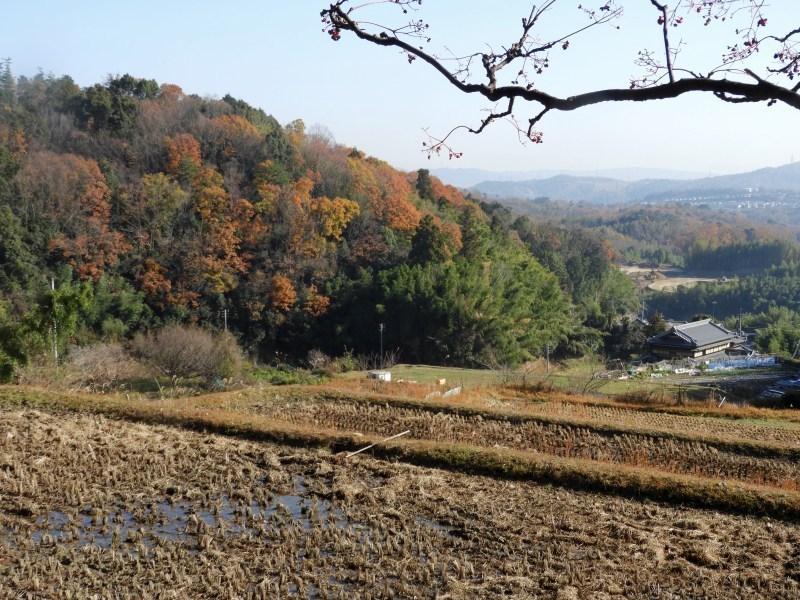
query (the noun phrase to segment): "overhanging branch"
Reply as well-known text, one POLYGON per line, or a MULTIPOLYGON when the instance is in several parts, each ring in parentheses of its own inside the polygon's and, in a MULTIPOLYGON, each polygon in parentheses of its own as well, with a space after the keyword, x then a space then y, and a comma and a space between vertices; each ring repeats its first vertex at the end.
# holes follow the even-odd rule
MULTIPOLYGON (((711 94, 727 102, 765 102, 772 104, 779 102, 796 109, 800 110, 800 97, 797 86, 789 88, 766 80, 746 71, 756 81, 744 81, 730 78, 732 71, 714 71, 704 76, 685 69, 673 70, 671 49, 667 29, 667 5, 656 0, 649 1, 661 14, 668 80, 640 87, 601 89, 564 97, 553 95, 540 89, 529 82, 523 86, 512 80, 511 85, 498 85, 497 73, 518 58, 522 60, 538 52, 551 50, 553 41, 526 45, 530 40, 533 24, 537 22, 542 13, 554 3, 549 0, 538 11, 534 8, 528 17, 522 19, 522 35, 500 54, 486 53, 481 55, 486 77, 483 83, 469 82, 460 71, 452 72, 440 58, 413 44, 395 30, 384 28, 378 34, 367 31, 343 7, 347 0, 340 0, 322 11, 323 18, 329 24, 331 37, 338 39, 341 31, 350 31, 359 38, 376 45, 397 48, 409 57, 409 61, 419 59, 432 67, 457 89, 466 94, 477 94, 494 103, 508 102, 508 109, 501 113, 492 112, 477 129, 465 128, 479 134, 487 125, 500 118, 508 116, 516 99, 538 104, 541 108, 539 113, 529 121, 528 135, 545 114, 551 111, 570 111, 605 102, 642 102, 671 99, 695 92, 711 94), (677 78, 679 72, 685 74, 685 78, 677 78)), ((594 25, 607 22, 606 16, 596 18, 594 25)), ((610 2, 600 10, 617 10, 610 2)), ((794 30, 779 40, 785 40, 796 34, 798 30, 794 30)), ((562 41, 574 34, 559 37, 562 41)), ((573 33, 583 32, 585 26, 573 33)))

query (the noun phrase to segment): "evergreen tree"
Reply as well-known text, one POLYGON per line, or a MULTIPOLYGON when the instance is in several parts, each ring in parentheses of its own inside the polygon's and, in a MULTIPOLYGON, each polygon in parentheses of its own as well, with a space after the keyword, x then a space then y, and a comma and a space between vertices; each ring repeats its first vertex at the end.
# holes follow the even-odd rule
POLYGON ((434 200, 434 193, 431 179, 429 171, 426 169, 419 169, 417 173, 416 191, 421 199, 432 201, 434 200))
POLYGON ((17 95, 16 82, 11 70, 11 59, 7 58, 0 60, 0 109, 4 106, 13 107, 17 102, 17 95))
POLYGON ((462 257, 469 261, 481 261, 485 259, 490 246, 491 232, 487 223, 487 218, 477 205, 473 204, 468 204, 463 210, 459 217, 459 222, 461 229, 461 236, 462 246, 459 252, 462 257))
POLYGON ((411 249, 409 253, 409 260, 412 264, 439 263, 443 262, 448 259, 448 255, 445 238, 440 227, 436 223, 432 215, 428 214, 423 216, 418 227, 413 236, 411 242, 411 249))

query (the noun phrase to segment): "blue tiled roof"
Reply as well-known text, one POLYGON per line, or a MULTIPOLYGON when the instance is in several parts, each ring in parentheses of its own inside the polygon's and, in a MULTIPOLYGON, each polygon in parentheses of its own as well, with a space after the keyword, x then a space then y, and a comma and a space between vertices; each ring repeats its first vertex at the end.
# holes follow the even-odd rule
POLYGON ((680 347, 685 348, 697 348, 727 342, 736 338, 736 334, 718 324, 711 322, 711 318, 703 320, 675 326, 647 340, 648 344, 655 345, 680 347))

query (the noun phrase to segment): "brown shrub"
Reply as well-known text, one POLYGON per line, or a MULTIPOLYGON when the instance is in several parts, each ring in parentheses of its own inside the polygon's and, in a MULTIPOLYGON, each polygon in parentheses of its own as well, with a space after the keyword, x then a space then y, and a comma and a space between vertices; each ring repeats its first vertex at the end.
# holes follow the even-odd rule
POLYGON ((94 345, 74 348, 70 353, 64 366, 63 380, 70 388, 91 391, 104 391, 116 388, 121 380, 141 375, 142 368, 120 344, 103 343, 94 345))
POLYGON ((627 404, 645 406, 651 406, 658 405, 673 406, 678 403, 676 397, 663 389, 636 389, 613 396, 614 400, 620 403, 627 404))
POLYGON ((234 337, 229 333, 214 334, 195 326, 172 325, 155 332, 138 335, 133 342, 133 348, 135 353, 161 372, 170 377, 174 386, 179 378, 192 378, 199 377, 209 380, 215 377, 232 377, 240 373, 243 360, 241 351, 234 337))
POLYGON ((324 369, 332 371, 339 371, 337 361, 318 349, 312 349, 307 356, 306 361, 310 369, 324 369))

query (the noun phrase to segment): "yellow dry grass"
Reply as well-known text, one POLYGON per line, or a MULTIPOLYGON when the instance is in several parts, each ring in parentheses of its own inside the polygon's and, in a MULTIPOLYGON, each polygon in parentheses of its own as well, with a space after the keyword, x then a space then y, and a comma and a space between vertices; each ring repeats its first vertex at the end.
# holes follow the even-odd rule
POLYGON ((241 391, 165 401, 139 400, 1 389, 0 398, 6 406, 31 406, 51 410, 73 410, 98 413, 139 422, 162 424, 296 446, 317 446, 337 451, 354 449, 409 428, 412 434, 395 443, 372 451, 385 457, 471 472, 518 479, 531 479, 579 489, 595 489, 613 493, 792 519, 800 516, 799 432, 785 427, 748 423, 726 418, 694 417, 616 406, 574 402, 548 402, 534 398, 504 397, 502 389, 480 399, 480 392, 434 401, 380 394, 356 396, 345 392, 321 388, 283 387, 241 391), (577 417, 568 411, 584 411, 577 417))
MULTIPOLYGON (((453 598, 707 598, 796 598, 800 592, 800 531, 794 523, 747 517, 565 489, 526 481, 483 476, 384 461, 364 454, 349 460, 341 453, 291 447, 150 424, 133 423, 78 411, 80 398, 48 399, 48 412, 28 408, 0 409, 0 583, 0 598, 453 598)), ((417 441, 396 448, 427 453, 448 463, 464 461, 469 449, 417 441)), ((498 472, 527 467, 508 452, 488 454, 498 472)))

